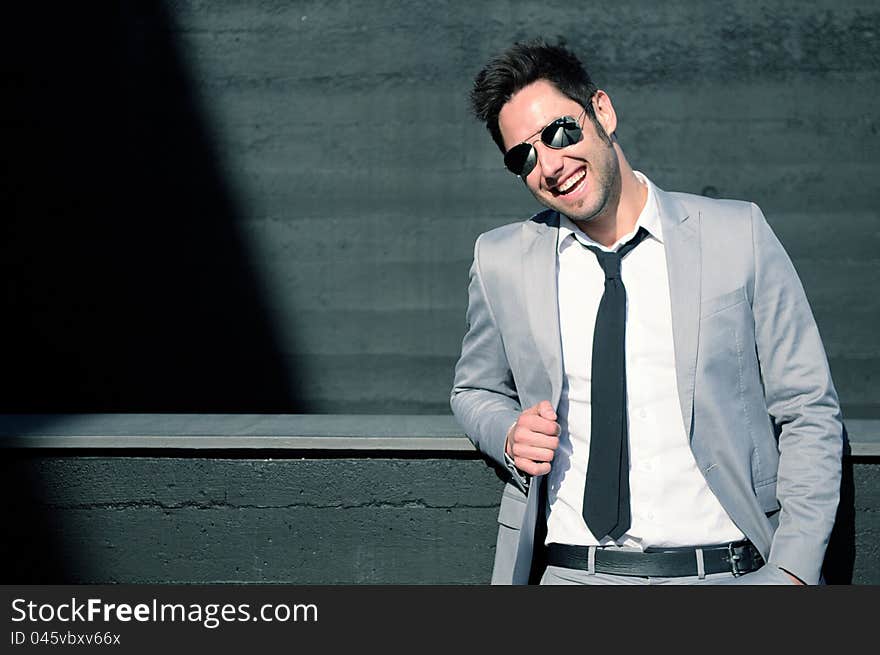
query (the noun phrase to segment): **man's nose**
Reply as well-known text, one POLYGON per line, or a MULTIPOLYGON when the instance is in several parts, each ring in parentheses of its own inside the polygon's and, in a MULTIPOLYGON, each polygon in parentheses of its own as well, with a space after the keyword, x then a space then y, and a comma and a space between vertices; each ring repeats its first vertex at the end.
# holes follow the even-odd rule
POLYGON ((555 178, 561 173, 564 167, 563 155, 560 149, 551 148, 540 142, 534 146, 538 149, 538 158, 542 173, 545 178, 555 178))

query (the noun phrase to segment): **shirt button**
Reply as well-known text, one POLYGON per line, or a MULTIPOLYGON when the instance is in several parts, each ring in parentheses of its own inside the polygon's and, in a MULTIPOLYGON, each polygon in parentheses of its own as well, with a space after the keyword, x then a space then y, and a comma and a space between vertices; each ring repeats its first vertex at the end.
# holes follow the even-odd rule
POLYGON ((638 416, 642 419, 646 419, 648 415, 647 411, 644 409, 640 409, 638 413, 638 416))

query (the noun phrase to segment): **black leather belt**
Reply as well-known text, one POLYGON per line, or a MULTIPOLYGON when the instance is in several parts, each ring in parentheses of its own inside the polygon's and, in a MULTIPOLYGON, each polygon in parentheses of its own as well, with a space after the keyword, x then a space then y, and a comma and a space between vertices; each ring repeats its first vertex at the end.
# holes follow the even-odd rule
MULTIPOLYGON (((594 572, 630 576, 653 577, 677 577, 698 575, 697 553, 695 548, 688 549, 635 551, 596 547, 594 572)), ((764 564, 763 558, 752 543, 746 540, 726 545, 702 547, 704 573, 729 572, 736 576, 757 570, 764 564)), ((546 550, 548 565, 589 571, 588 546, 576 546, 551 543, 546 550)))

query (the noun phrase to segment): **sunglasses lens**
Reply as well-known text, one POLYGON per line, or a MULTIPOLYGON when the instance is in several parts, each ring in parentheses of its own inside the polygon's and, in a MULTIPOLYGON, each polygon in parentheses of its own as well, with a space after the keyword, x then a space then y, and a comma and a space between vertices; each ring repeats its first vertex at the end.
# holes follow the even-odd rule
POLYGON ((527 176, 535 166, 537 158, 533 146, 527 143, 520 143, 512 148, 505 154, 504 159, 505 166, 513 173, 520 176, 527 176))
MULTIPOLYGON (((570 116, 566 116, 556 120, 541 131, 541 140, 546 146, 556 149, 560 149, 577 143, 582 140, 582 131, 576 119, 570 116)), ((537 154, 535 148, 530 143, 520 143, 509 150, 504 157, 505 166, 514 174, 525 177, 532 171, 537 162, 537 154)))
POLYGON ((541 134, 541 139, 543 143, 549 147, 557 149, 563 148, 574 144, 578 142, 582 139, 582 132, 576 120, 570 117, 565 117, 555 121, 544 129, 541 134))

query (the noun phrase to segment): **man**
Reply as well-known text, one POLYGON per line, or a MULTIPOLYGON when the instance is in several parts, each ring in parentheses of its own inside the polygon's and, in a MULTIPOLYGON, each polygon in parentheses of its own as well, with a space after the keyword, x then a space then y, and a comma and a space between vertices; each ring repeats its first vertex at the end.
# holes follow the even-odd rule
POLYGON ((510 169, 546 209, 529 220, 490 231, 477 239, 470 276, 467 326, 450 401, 455 414, 476 447, 510 473, 501 504, 493 583, 624 584, 686 583, 815 584, 821 581, 821 565, 838 504, 843 436, 840 411, 820 337, 796 272, 755 204, 665 192, 631 168, 616 137, 617 117, 609 95, 597 89, 577 58, 565 48, 537 42, 516 45, 493 61, 477 76, 471 98, 476 115, 484 121, 510 169))

